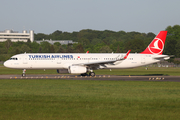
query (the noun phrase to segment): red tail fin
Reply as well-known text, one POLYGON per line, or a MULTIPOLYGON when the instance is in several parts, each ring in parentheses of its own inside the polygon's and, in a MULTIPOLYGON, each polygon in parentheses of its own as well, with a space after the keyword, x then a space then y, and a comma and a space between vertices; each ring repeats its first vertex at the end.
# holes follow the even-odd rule
POLYGON ((160 31, 159 33, 153 40, 149 45, 141 54, 157 54, 161 55, 163 52, 165 42, 167 33, 167 31, 160 31))

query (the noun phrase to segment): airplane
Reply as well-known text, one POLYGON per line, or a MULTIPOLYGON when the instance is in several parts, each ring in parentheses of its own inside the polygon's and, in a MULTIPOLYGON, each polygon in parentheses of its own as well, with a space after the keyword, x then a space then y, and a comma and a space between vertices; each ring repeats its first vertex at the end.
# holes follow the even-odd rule
POLYGON ((150 64, 159 62, 162 60, 166 60, 170 58, 171 56, 162 54, 163 52, 165 42, 167 33, 167 31, 160 31, 158 35, 157 35, 143 52, 139 53, 130 53, 130 49, 127 53, 73 53, 28 53, 18 54, 13 56, 8 60, 4 62, 4 66, 10 68, 18 69, 22 69, 23 71, 22 76, 26 76, 25 71, 26 73, 26 69, 57 69, 58 74, 59 73, 64 73, 78 74, 85 75, 89 73, 89 76, 95 76, 95 74, 92 70, 103 69, 114 69, 119 68, 117 69, 133 68, 150 64))

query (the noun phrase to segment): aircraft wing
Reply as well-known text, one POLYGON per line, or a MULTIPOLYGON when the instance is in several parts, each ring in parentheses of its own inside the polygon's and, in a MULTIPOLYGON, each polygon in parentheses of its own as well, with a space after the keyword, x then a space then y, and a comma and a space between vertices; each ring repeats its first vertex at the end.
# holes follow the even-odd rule
MULTIPOLYGON (((87 65, 88 66, 93 65, 97 65, 108 64, 112 64, 118 60, 112 60, 110 61, 103 61, 93 62, 78 64, 81 65, 87 65)), ((123 60, 125 59, 120 59, 123 60)), ((119 59, 119 61, 120 61, 120 60, 119 59)))
POLYGON ((105 61, 91 62, 87 63, 73 64, 74 65, 81 65, 85 66, 98 65, 111 64, 113 64, 115 62, 125 60, 128 56, 131 50, 129 50, 123 58, 118 58, 119 56, 113 60, 105 61))

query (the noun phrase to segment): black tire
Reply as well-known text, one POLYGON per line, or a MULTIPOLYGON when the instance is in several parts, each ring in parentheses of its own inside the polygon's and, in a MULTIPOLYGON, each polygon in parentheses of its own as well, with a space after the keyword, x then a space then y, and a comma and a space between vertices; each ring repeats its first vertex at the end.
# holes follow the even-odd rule
POLYGON ((25 77, 27 75, 24 73, 23 72, 22 77, 25 77))
POLYGON ((89 75, 90 76, 94 77, 95 75, 95 73, 94 72, 90 72, 89 75))

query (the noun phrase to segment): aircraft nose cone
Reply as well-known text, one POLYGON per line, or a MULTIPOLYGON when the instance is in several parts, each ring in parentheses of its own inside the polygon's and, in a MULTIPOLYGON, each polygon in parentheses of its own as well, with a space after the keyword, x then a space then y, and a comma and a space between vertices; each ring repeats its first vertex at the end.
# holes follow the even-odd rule
POLYGON ((8 61, 5 61, 4 64, 5 67, 9 67, 10 65, 8 61))

